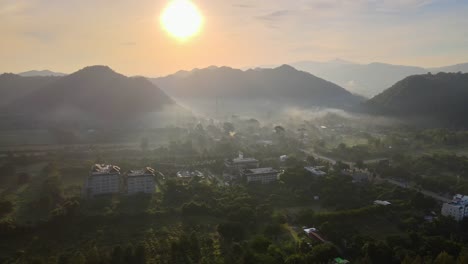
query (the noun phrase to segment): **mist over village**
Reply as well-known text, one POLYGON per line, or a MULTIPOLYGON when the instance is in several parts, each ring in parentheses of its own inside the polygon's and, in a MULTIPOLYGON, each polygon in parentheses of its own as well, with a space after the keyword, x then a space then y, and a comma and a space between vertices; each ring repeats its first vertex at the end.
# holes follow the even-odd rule
POLYGON ((4 0, 0 2, 0 232, 0 263, 13 264, 144 264, 346 264, 468 264, 468 102, 468 2, 456 0, 366 0, 353 1, 295 0, 182 0, 100 1, 4 0))

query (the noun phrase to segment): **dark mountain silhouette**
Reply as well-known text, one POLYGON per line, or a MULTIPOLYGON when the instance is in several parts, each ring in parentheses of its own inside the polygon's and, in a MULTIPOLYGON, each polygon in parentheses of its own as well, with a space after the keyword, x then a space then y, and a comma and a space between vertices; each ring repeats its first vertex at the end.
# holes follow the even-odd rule
POLYGON ((49 77, 42 77, 38 76, 34 77, 24 77, 14 74, 8 73, 0 75, 0 106, 4 106, 13 102, 13 101, 32 93, 39 89, 44 87, 59 79, 59 77, 47 76, 49 77))
POLYGON ((63 76, 67 75, 65 73, 55 72, 48 70, 43 70, 39 71, 35 70, 30 70, 32 71, 28 71, 17 74, 24 77, 41 76, 63 76))
POLYGON ((169 95, 182 101, 201 100, 209 100, 213 102, 217 99, 224 101, 238 101, 237 108, 243 109, 256 106, 261 103, 269 104, 277 109, 287 106, 308 107, 322 107, 347 108, 362 101, 361 97, 354 95, 337 85, 286 65, 271 69, 253 69, 244 71, 227 67, 211 67, 203 69, 196 69, 189 72, 181 71, 175 74, 152 80, 169 95))
POLYGON ((468 74, 456 73, 439 73, 435 75, 431 74, 411 76, 404 79, 370 100, 364 104, 368 111, 374 113, 406 118, 418 118, 434 120, 448 125, 459 126, 468 126, 468 74))
POLYGON ((8 106, 8 111, 28 118, 38 118, 42 120, 71 120, 75 121, 82 120, 99 120, 124 122, 130 119, 139 117, 144 114, 162 111, 165 106, 175 105, 174 101, 148 80, 142 77, 129 78, 113 71, 107 66, 91 66, 69 75, 60 78, 46 86, 17 100, 8 106))

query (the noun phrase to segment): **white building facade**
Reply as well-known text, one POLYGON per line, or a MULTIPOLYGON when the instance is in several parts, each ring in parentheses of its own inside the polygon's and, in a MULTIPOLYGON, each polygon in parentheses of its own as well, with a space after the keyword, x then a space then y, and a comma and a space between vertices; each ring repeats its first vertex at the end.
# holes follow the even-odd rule
POLYGON ((452 202, 446 203, 444 203, 441 210, 441 214, 445 216, 453 217, 456 221, 460 221, 464 219, 466 217, 468 217, 468 196, 458 194, 453 197, 453 198, 452 202))
POLYGON ((95 164, 91 169, 90 173, 84 185, 83 192, 85 196, 90 197, 98 195, 109 194, 115 194, 121 192, 121 178, 120 169, 118 166, 102 164, 95 164))
POLYGON ((155 172, 153 168, 148 167, 142 170, 129 171, 126 176, 127 182, 127 194, 130 195, 141 193, 150 194, 154 193, 156 190, 155 172))
POLYGON ((239 154, 237 158, 225 160, 224 164, 225 166, 225 170, 223 174, 225 175, 225 178, 229 178, 231 180, 238 179, 238 178, 242 173, 245 169, 251 169, 258 168, 259 166, 259 162, 257 159, 253 158, 244 158, 243 154, 239 154))
POLYGON ((257 168, 253 169, 250 169, 244 170, 242 174, 246 179, 247 183, 257 182, 258 183, 266 184, 277 181, 279 176, 279 171, 275 170, 272 168, 257 168))

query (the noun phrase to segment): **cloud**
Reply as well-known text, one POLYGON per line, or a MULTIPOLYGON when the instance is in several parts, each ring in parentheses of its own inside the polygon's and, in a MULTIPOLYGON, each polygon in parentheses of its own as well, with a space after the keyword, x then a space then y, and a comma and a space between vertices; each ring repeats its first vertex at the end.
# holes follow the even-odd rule
POLYGON ((261 20, 270 21, 276 21, 283 18, 284 17, 290 13, 290 11, 288 10, 279 10, 268 14, 260 16, 257 16, 256 18, 261 20))
POLYGON ((253 8, 256 6, 252 4, 234 4, 231 6, 239 8, 253 8))

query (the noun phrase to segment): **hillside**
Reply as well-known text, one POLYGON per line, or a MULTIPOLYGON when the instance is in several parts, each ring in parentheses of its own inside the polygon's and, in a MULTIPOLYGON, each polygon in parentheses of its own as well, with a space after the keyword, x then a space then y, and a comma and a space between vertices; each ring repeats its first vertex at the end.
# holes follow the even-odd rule
POLYGON ((213 107, 215 101, 219 100, 224 110, 232 104, 232 111, 246 110, 260 107, 264 110, 269 111, 291 106, 304 108, 319 107, 347 108, 360 102, 362 98, 354 95, 339 86, 305 72, 299 71, 290 66, 284 65, 273 69, 252 69, 244 71, 227 67, 211 67, 203 69, 196 69, 189 72, 184 71, 162 78, 152 79, 155 83, 171 96, 192 105, 194 101, 204 101, 213 107))
POLYGON ((19 98, 23 97, 34 92, 39 89, 51 84, 55 81, 59 79, 59 77, 54 77, 50 76, 46 77, 37 76, 33 77, 24 77, 14 74, 8 73, 0 75, 0 106, 4 106, 11 103, 15 100, 19 98))
POLYGON ((365 105, 371 112, 381 114, 402 117, 410 117, 437 120, 448 125, 463 126, 468 125, 468 117, 466 114, 468 110, 468 74, 454 73, 439 73, 434 75, 430 74, 411 76, 404 79, 365 103, 365 105))
POLYGON ((83 120, 106 121, 119 121, 123 122, 145 114, 162 111, 167 106, 174 105, 174 101, 158 88, 146 79, 141 77, 129 78, 113 71, 105 66, 91 66, 83 69, 67 76, 61 78, 40 89, 17 100, 9 105, 7 109, 11 112, 29 118, 58 121, 62 120, 79 121, 83 120))

